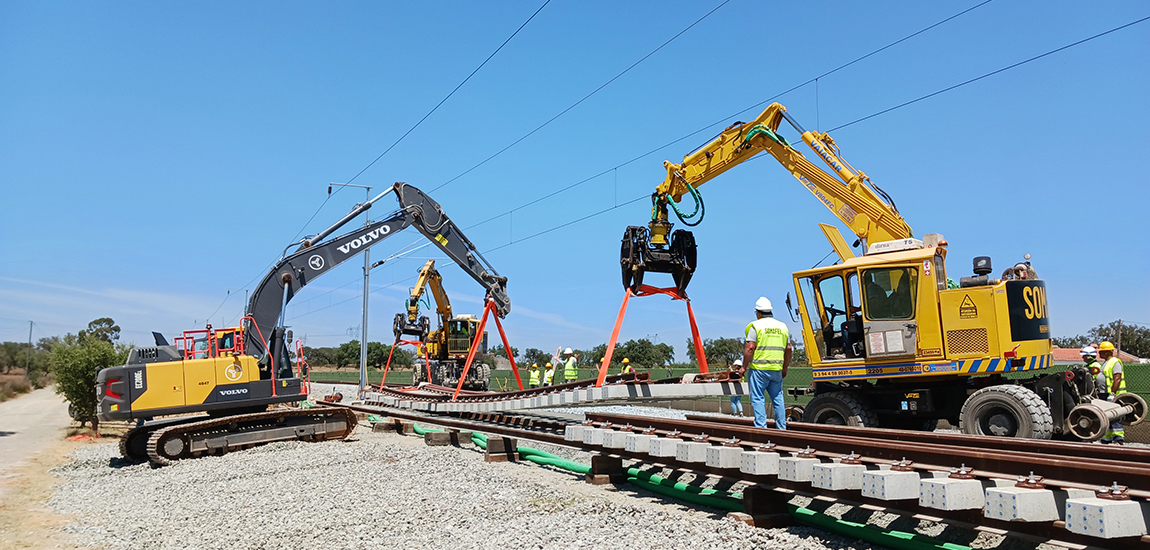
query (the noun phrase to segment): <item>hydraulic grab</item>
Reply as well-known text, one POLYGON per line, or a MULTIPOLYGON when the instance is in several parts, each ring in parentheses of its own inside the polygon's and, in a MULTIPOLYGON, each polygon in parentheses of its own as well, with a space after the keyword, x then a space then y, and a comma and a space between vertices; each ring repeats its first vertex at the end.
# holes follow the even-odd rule
POLYGON ((156 332, 156 346, 132 349, 126 365, 101 370, 97 377, 98 413, 101 420, 135 420, 139 424, 121 438, 121 452, 125 457, 157 463, 209 453, 218 453, 284 439, 324 440, 345 438, 353 432, 356 418, 339 409, 269 409, 268 405, 304 401, 308 394, 302 382, 302 362, 295 364, 288 350, 293 338, 283 325, 283 310, 300 289, 341 263, 412 225, 486 288, 488 296, 500 317, 511 311, 504 278, 497 274, 435 201, 410 184, 397 183, 383 193, 356 208, 333 226, 306 241, 275 265, 252 294, 240 327, 187 331, 173 345, 156 332), (385 196, 394 192, 400 209, 388 217, 327 241, 323 240, 385 196), (156 417, 189 413, 208 414, 160 419, 156 417))

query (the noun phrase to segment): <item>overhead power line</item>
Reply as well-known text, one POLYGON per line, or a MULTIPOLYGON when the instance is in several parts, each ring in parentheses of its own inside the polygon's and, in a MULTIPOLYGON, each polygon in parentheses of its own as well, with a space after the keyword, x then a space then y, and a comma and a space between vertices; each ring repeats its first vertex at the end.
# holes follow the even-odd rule
POLYGON ((431 191, 436 191, 460 178, 483 165, 518 144, 576 107, 630 71, 678 38, 692 28, 700 23, 726 4, 731 0, 724 0, 723 2, 676 34, 637 61, 574 103, 524 135, 460 174, 435 187, 431 191))
POLYGON ((838 126, 828 131, 838 130, 881 115, 910 105, 981 80, 1037 60, 1110 34, 1134 25, 1150 20, 1150 16, 1148 16, 1111 29, 1046 52, 970 79, 962 82, 925 95, 838 126))

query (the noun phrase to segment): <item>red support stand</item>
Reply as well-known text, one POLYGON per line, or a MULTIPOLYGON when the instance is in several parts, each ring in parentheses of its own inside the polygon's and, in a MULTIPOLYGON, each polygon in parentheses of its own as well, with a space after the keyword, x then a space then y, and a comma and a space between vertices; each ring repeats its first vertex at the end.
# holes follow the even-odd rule
POLYGON ((602 361, 595 387, 601 387, 605 380, 629 301, 632 296, 641 297, 650 296, 656 294, 664 294, 669 296, 674 300, 683 300, 686 304, 691 330, 700 372, 705 373, 709 372, 703 346, 689 299, 675 288, 660 288, 642 285, 637 293, 633 293, 631 289, 627 289, 610 339, 607 345, 607 349, 602 361))
POLYGON ((382 388, 386 383, 386 379, 394 353, 396 347, 401 344, 404 344, 416 346, 417 350, 422 347, 425 360, 425 365, 428 383, 430 383, 432 379, 430 365, 426 347, 422 342, 397 339, 391 348, 389 353, 380 387, 382 388))
POLYGON ((511 348, 500 321, 497 313, 495 313, 495 303, 491 300, 487 300, 477 333, 474 339, 452 400, 456 399, 461 391, 464 382, 475 357, 480 341, 481 343, 488 316, 492 315, 494 319, 513 370, 519 389, 522 390, 523 388, 519 372, 511 352, 511 348))

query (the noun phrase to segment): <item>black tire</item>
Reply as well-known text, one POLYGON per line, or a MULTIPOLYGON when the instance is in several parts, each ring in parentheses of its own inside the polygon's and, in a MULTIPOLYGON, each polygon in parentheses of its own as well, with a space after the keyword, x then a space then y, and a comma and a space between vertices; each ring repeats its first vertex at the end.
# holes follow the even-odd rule
POLYGON ((804 422, 834 425, 842 425, 858 427, 879 427, 879 421, 876 413, 855 392, 845 391, 838 391, 818 395, 807 404, 803 414, 804 422))
POLYGON ((1041 439, 1050 439, 1053 432, 1053 419, 1049 408, 1036 393, 1022 386, 1008 385, 998 385, 980 389, 968 397, 961 410, 959 424, 961 431, 966 434, 1041 439))

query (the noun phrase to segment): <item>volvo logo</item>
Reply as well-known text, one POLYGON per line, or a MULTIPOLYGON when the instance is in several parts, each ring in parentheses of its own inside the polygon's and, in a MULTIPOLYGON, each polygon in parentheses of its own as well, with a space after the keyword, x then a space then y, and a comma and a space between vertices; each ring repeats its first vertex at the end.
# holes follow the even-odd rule
POLYGON ((319 270, 323 268, 325 264, 324 259, 320 255, 316 254, 309 258, 308 263, 311 268, 315 270, 319 270))

